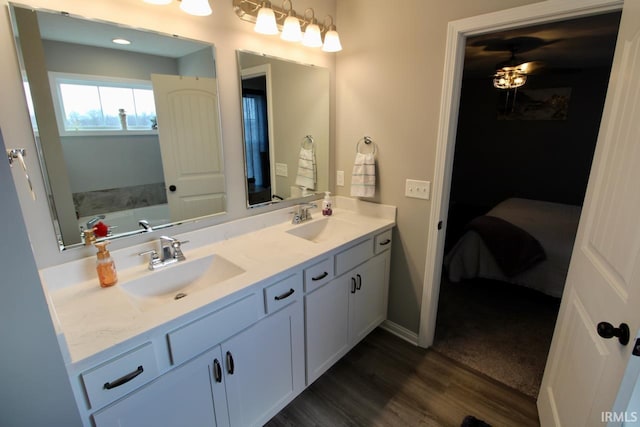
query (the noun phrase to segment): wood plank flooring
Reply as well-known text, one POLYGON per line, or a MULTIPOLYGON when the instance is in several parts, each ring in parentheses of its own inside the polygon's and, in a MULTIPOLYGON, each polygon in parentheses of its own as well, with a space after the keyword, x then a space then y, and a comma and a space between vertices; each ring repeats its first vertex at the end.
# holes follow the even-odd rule
POLYGON ((472 415, 496 427, 504 426, 513 427, 539 426, 535 402, 532 398, 462 365, 433 350, 425 350, 414 346, 378 328, 271 420, 266 426, 272 427, 287 426, 305 427, 344 426, 459 426, 466 415, 472 415))

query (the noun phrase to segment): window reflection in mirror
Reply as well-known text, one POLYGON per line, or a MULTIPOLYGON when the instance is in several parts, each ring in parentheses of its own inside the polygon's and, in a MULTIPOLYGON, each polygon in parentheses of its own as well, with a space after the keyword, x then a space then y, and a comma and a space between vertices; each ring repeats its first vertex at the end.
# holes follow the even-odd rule
POLYGON ((19 60, 25 79, 24 85, 47 191, 55 230, 62 250, 82 244, 82 231, 100 221, 107 225, 108 239, 161 229, 170 225, 224 212, 226 208, 225 183, 214 50, 210 44, 40 9, 11 5, 11 16, 19 60), (115 38, 127 38, 131 45, 117 45, 111 42, 115 38), (74 95, 70 89, 82 89, 83 95, 74 95), (125 97, 112 97, 108 95, 121 94, 125 97))
POLYGON ((299 198, 328 190, 329 126, 329 73, 328 69, 244 51, 238 51, 238 62, 241 85, 247 201, 248 208, 268 203, 299 198))

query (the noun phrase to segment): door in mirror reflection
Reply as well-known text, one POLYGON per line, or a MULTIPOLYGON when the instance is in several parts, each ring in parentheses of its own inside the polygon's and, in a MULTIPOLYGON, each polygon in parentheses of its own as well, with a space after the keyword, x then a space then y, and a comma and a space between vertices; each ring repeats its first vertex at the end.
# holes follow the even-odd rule
POLYGON ((151 78, 155 97, 160 146, 170 218, 170 222, 177 222, 187 219, 200 217, 224 211, 225 181, 221 155, 221 142, 218 121, 211 118, 219 117, 215 78, 209 78, 152 74, 151 78))
POLYGON ((270 129, 269 125, 271 113, 270 108, 270 66, 267 64, 242 70, 242 98, 243 120, 245 143, 245 167, 247 182, 247 191, 249 204, 254 205, 272 201, 272 197, 280 198, 276 193, 272 192, 272 186, 270 158, 270 129))

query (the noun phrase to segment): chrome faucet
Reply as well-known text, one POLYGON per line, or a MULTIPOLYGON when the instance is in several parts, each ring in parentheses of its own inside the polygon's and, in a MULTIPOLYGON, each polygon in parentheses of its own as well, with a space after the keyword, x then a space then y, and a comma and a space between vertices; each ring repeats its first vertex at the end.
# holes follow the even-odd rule
POLYGON ((293 212, 291 212, 293 215, 291 223, 294 224, 298 224, 306 221, 312 219, 312 216, 310 210, 312 208, 317 208, 317 203, 308 203, 306 204, 296 205, 293 212))
POLYGON ((160 254, 154 249, 137 254, 141 256, 146 255, 150 255, 148 270, 155 270, 161 267, 185 260, 186 259, 181 248, 181 244, 189 242, 187 241, 180 241, 174 238, 166 236, 160 236, 160 248, 161 246, 160 254))
POLYGON ((142 219, 138 221, 138 224, 144 231, 149 232, 153 231, 153 229, 149 223, 148 220, 144 219, 142 219))

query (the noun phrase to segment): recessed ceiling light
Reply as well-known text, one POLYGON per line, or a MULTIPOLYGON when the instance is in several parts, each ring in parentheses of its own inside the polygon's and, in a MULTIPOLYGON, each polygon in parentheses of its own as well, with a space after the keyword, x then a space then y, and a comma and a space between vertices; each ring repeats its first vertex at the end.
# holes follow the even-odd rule
POLYGON ((128 45, 132 43, 128 40, 121 38, 116 38, 112 40, 113 43, 123 45, 128 45))

